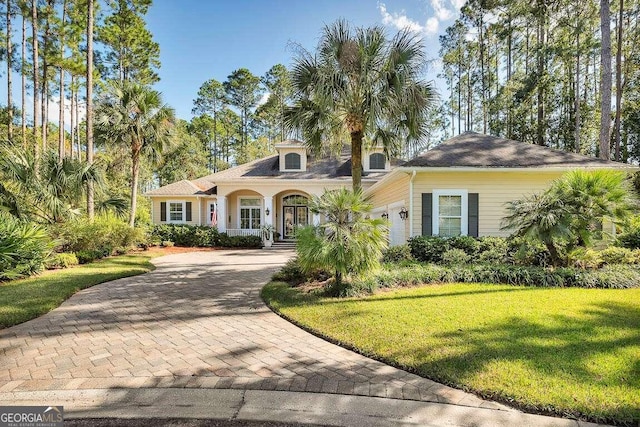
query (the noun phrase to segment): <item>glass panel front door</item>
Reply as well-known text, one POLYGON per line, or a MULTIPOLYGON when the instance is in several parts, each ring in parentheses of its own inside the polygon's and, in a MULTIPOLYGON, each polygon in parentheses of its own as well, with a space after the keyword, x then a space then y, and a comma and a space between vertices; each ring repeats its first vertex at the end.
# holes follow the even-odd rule
POLYGON ((308 208, 305 206, 283 206, 283 219, 284 217, 283 230, 284 230, 283 237, 285 239, 293 239, 295 236, 295 231, 296 227, 300 226, 304 226, 308 225, 308 208))

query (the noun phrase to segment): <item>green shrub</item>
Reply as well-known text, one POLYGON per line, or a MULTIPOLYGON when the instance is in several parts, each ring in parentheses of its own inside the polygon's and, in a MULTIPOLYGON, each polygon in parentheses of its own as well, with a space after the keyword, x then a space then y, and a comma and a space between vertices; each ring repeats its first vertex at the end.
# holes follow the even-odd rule
POLYGON ((79 261, 75 253, 54 253, 51 257, 45 264, 46 269, 59 269, 71 267, 79 264, 79 261))
POLYGON ((609 265, 612 264, 633 264, 637 263, 637 259, 633 251, 630 249, 612 246, 600 251, 599 255, 604 263, 609 265))
POLYGON ((409 239, 408 242, 413 258, 419 261, 437 263, 441 261, 442 255, 448 248, 446 240, 440 237, 432 236, 417 236, 409 239))
POLYGON ((358 289, 390 288, 425 284, 448 283, 491 283, 543 287, 623 288, 640 287, 640 269, 636 266, 612 265, 596 270, 585 270, 568 267, 564 268, 555 268, 531 267, 505 264, 499 265, 478 264, 441 266, 432 264, 414 264, 399 267, 395 265, 389 266, 374 276, 360 279, 356 282, 358 289))
POLYGON ((174 242, 168 240, 166 241, 162 241, 161 244, 162 247, 174 247, 174 242))
POLYGON ((114 248, 128 248, 146 242, 147 238, 145 230, 141 228, 132 228, 124 221, 112 215, 100 215, 95 218, 94 222, 90 223, 84 218, 55 225, 50 227, 50 234, 59 241, 58 252, 101 251, 104 257, 110 255, 114 248))
POLYGON ((403 244, 405 245, 392 246, 384 250, 382 257, 382 262, 398 262, 403 261, 412 260, 411 250, 408 244, 403 244))
POLYGON ((150 240, 159 241, 159 242, 168 241, 174 242, 176 246, 191 247, 211 247, 222 246, 221 241, 225 235, 219 233, 216 227, 202 226, 195 226, 179 224, 163 224, 154 226, 151 232, 150 240))
POLYGON ((224 233, 220 235, 220 246, 224 247, 237 248, 260 248, 263 244, 263 239, 259 236, 228 236, 224 233))
POLYGON ((446 239, 447 244, 449 249, 457 249, 461 250, 466 254, 472 257, 477 257, 479 252, 480 244, 478 240, 472 237, 468 236, 457 236, 446 239))
POLYGON ((580 248, 571 251, 568 255, 568 263, 573 266, 584 269, 593 269, 601 267, 604 262, 600 252, 592 249, 580 248))
POLYGON ((30 276, 43 270, 46 262, 52 253, 53 244, 45 229, 34 223, 20 221, 6 213, 0 212, 0 281, 9 280, 30 276))
POLYGON ((86 264, 102 258, 104 257, 104 253, 102 250, 98 250, 94 249, 95 250, 85 250, 77 251, 75 254, 80 264, 86 264))
POLYGON ((443 253, 442 258, 442 263, 446 265, 455 265, 468 263, 471 259, 471 256, 466 253, 463 249, 454 248, 448 250, 443 253))
POLYGON ((119 255, 124 255, 128 253, 128 249, 124 247, 119 247, 115 249, 114 248, 113 254, 116 255, 121 256, 119 255))

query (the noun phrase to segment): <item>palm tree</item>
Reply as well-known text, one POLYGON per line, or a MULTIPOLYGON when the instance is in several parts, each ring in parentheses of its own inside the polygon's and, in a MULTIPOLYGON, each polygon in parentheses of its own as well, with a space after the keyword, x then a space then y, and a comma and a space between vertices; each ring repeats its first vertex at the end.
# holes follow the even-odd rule
POLYGON ((568 173, 553 183, 547 190, 540 194, 528 196, 522 199, 507 203, 506 207, 508 214, 504 220, 503 229, 513 230, 515 236, 522 237, 527 241, 538 241, 543 243, 549 252, 554 265, 562 264, 563 260, 558 247, 563 244, 569 250, 577 246, 586 247, 600 234, 599 229, 604 220, 617 224, 624 223, 633 213, 635 204, 628 187, 624 173, 606 170, 585 171, 576 170, 568 173))
POLYGON ((389 40, 382 26, 352 29, 346 21, 340 20, 332 25, 324 27, 315 55, 300 48, 293 66, 291 76, 294 92, 294 105, 285 111, 285 122, 289 128, 300 133, 310 149, 318 153, 327 141, 331 147, 340 148, 347 136, 351 141, 352 179, 354 191, 361 186, 361 163, 363 143, 370 145, 382 144, 388 157, 400 154, 403 143, 415 143, 427 135, 428 112, 435 99, 434 88, 421 77, 426 65, 425 51, 422 41, 414 34, 405 29, 389 40))
POLYGON ((383 250, 387 245, 387 222, 380 218, 366 218, 366 214, 371 212, 372 204, 363 197, 362 190, 351 191, 346 189, 326 191, 321 197, 314 197, 309 206, 313 213, 324 215, 327 221, 316 227, 312 226, 301 228, 297 233, 297 249, 299 262, 303 271, 308 272, 318 268, 334 272, 335 283, 334 292, 339 294, 344 292, 342 278, 347 275, 356 275, 377 269, 383 250))
POLYGON ((156 155, 161 153, 171 141, 174 119, 174 110, 163 104, 160 93, 145 86, 128 81, 116 82, 112 83, 97 107, 95 117, 96 129, 101 139, 123 145, 131 151, 132 169, 130 191, 131 200, 130 204, 129 223, 132 228, 135 224, 136 205, 140 164, 142 154, 156 155))

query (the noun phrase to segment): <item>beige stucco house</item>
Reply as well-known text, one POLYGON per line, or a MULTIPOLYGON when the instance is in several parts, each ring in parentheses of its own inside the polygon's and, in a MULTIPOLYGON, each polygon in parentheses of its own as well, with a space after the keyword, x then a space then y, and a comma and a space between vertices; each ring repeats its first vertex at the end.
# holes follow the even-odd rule
MULTIPOLYGON (((544 189, 555 179, 571 169, 624 169, 636 171, 638 167, 491 136, 468 132, 450 139, 407 162, 388 161, 380 147, 363 153, 363 188, 374 204, 373 215, 388 216, 390 227, 389 239, 392 245, 404 243, 409 237, 420 235, 443 235, 500 236, 506 233, 500 229, 505 212, 505 203, 544 189)), ((180 181, 146 193, 152 199, 152 219, 155 224, 172 223, 215 226, 230 235, 259 235, 264 225, 272 225, 283 240, 293 239, 294 227, 320 222, 321 218, 309 211, 307 204, 310 197, 320 195, 326 190, 351 186, 351 161, 347 151, 338 157, 313 157, 301 141, 289 140, 276 145, 277 154, 191 181, 180 181)))

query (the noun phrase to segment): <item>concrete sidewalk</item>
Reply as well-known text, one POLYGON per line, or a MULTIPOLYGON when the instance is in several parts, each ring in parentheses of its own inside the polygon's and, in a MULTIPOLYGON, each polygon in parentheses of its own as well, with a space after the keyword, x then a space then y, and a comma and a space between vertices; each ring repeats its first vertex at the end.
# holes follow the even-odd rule
POLYGON ((139 389, 120 389, 52 390, 44 392, 17 392, 0 394, 1 404, 24 405, 64 405, 66 419, 97 418, 168 418, 267 421, 287 423, 302 423, 331 426, 368 427, 418 426, 479 427, 592 427, 596 424, 509 411, 436 403, 372 397, 278 391, 195 389, 174 389, 143 388, 139 389))

